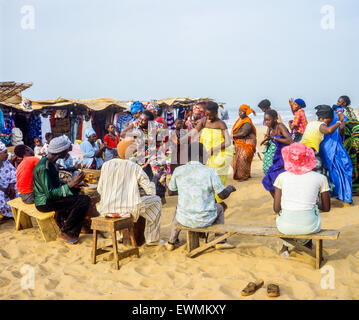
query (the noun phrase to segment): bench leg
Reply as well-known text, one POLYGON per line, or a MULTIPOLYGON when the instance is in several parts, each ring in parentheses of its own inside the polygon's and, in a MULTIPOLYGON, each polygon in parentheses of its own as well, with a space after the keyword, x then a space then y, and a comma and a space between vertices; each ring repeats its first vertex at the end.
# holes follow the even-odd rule
POLYGON ((317 240, 316 247, 316 269, 320 269, 322 260, 323 260, 322 248, 323 246, 323 240, 317 240))
POLYGON ((225 240, 234 234, 235 233, 228 232, 223 235, 219 236, 218 237, 202 246, 195 249, 188 253, 187 256, 188 257, 192 258, 202 252, 214 246, 218 243, 224 240, 225 240))
POLYGON ((17 210, 16 225, 16 231, 24 229, 31 228, 33 227, 31 220, 31 218, 24 212, 19 209, 17 210))
POLYGON ((190 252, 195 249, 199 247, 199 234, 197 232, 187 231, 187 246, 188 252, 190 252))
POLYGON ((45 220, 41 220, 37 219, 37 222, 39 226, 40 231, 45 242, 55 241, 59 232, 59 229, 54 219, 52 217, 45 220))
POLYGON ((98 232, 95 228, 95 230, 93 230, 93 239, 92 256, 92 263, 95 264, 96 264, 97 247, 97 242, 98 232))
POLYGON ((131 242, 133 248, 138 250, 135 250, 137 257, 139 257, 139 251, 137 247, 136 241, 135 239, 133 226, 128 229, 131 242))
POLYGON ((116 232, 114 229, 112 232, 113 249, 114 254, 114 258, 115 266, 116 270, 119 270, 119 263, 118 248, 117 243, 116 232))

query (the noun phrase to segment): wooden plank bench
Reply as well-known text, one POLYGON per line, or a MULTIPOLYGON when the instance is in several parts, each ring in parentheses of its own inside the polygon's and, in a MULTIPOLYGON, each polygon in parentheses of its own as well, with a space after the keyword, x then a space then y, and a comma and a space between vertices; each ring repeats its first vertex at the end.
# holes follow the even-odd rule
POLYGON ((243 226, 232 224, 217 224, 203 228, 190 228, 179 225, 178 229, 187 231, 187 248, 188 252, 187 256, 192 258, 218 243, 226 239, 235 234, 253 236, 260 236, 280 238, 291 244, 296 248, 315 259, 315 265, 316 269, 319 269, 323 260, 323 240, 337 240, 339 236, 340 232, 337 230, 323 229, 317 233, 306 235, 287 235, 280 233, 276 227, 243 226), (220 234, 222 235, 209 242, 201 246, 199 244, 199 233, 212 233, 220 234), (316 240, 316 248, 310 249, 292 240, 294 239, 309 239, 316 240))
POLYGON ((53 241, 57 239, 57 236, 60 231, 54 219, 55 211, 47 212, 41 212, 37 210, 34 204, 25 204, 20 197, 9 201, 7 203, 11 208, 15 222, 15 229, 20 230, 33 227, 30 217, 35 218, 39 226, 40 232, 45 242, 53 241))

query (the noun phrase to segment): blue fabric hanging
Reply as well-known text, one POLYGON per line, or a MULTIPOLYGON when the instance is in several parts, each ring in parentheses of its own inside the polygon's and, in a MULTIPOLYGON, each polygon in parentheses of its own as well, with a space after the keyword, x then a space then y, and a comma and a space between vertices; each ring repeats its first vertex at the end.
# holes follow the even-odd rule
POLYGON ((5 122, 3 113, 1 109, 0 110, 0 129, 1 133, 4 133, 5 126, 5 122))
MULTIPOLYGON (((335 187, 331 195, 345 202, 352 203, 352 173, 353 169, 351 160, 346 150, 343 145, 343 140, 338 128, 332 135, 324 135, 324 139, 320 145, 320 155, 324 165, 328 170, 329 176, 335 187)), ((339 119, 336 111, 334 111, 334 118, 329 127, 336 123, 339 119)), ((344 121, 347 121, 346 116, 344 121)))

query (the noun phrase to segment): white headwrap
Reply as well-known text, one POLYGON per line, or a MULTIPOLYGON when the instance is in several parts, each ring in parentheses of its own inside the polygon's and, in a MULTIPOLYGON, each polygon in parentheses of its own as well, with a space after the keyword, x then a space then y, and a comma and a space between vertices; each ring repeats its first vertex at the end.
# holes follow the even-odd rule
POLYGON ((6 145, 2 142, 0 140, 0 153, 6 150, 7 149, 6 145))
POLYGON ((66 139, 64 136, 60 136, 51 140, 47 149, 48 153, 57 154, 62 152, 70 148, 71 144, 70 140, 66 137, 66 139))

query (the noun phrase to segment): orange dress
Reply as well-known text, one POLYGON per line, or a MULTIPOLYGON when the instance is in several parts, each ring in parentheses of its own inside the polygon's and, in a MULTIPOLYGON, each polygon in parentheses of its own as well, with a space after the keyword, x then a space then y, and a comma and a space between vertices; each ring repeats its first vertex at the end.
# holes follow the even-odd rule
POLYGON ((234 125, 232 129, 232 134, 236 134, 240 130, 244 124, 249 123, 252 127, 251 133, 245 137, 241 138, 234 138, 235 153, 233 161, 233 179, 238 180, 245 180, 250 177, 251 165, 254 155, 256 151, 256 142, 257 144, 256 135, 256 129, 249 117, 245 117, 244 119, 239 118, 234 125))

